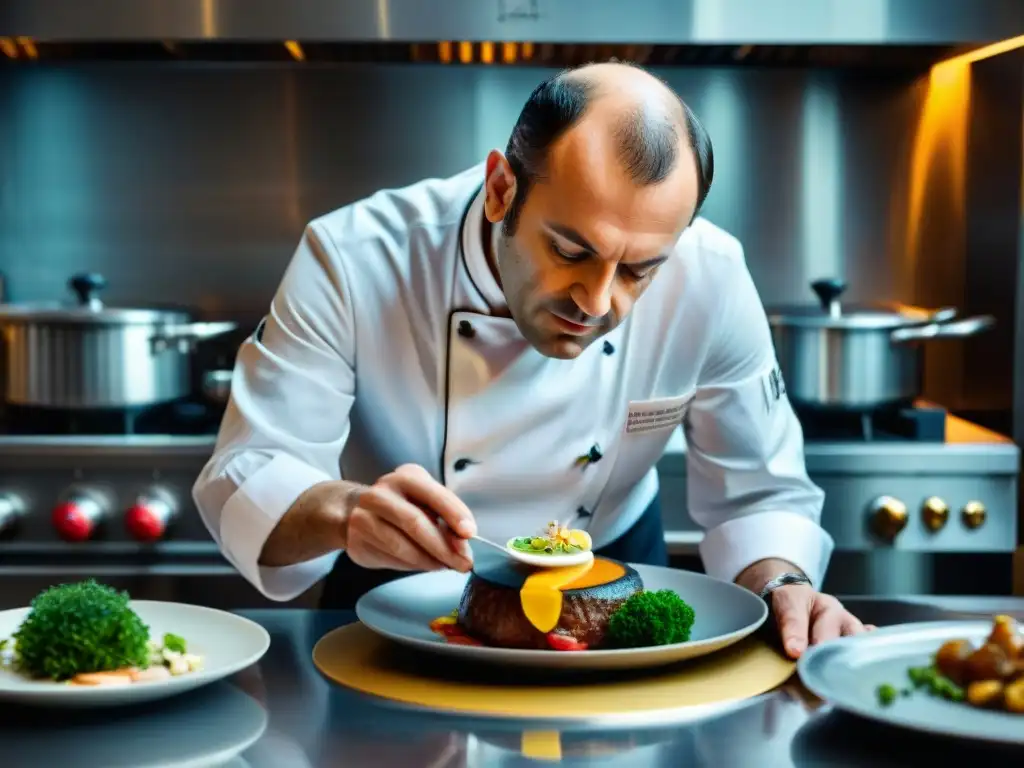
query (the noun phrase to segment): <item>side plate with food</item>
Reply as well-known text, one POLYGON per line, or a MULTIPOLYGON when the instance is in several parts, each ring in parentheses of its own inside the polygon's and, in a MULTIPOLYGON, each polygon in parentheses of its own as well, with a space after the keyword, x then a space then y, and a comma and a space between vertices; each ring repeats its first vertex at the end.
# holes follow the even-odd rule
POLYGON ((768 610, 763 600, 739 586, 688 571, 623 563, 599 556, 586 563, 562 568, 536 568, 499 558, 479 558, 470 575, 446 571, 419 574, 390 582, 374 589, 358 601, 356 611, 360 621, 376 633, 402 644, 436 653, 487 662, 535 667, 577 669, 623 669, 659 666, 717 651, 750 635, 767 620, 768 610))
POLYGON ((1024 634, 1010 616, 997 616, 989 620, 915 623, 882 628, 872 632, 831 641, 812 648, 800 658, 797 669, 806 687, 836 708, 889 724, 942 735, 1024 745, 1024 634))
POLYGON ((117 705, 163 698, 219 680, 258 661, 269 647, 269 635, 262 627, 242 617, 201 606, 178 603, 131 600, 128 594, 90 580, 56 586, 39 594, 29 607, 0 612, 0 699, 52 706, 117 705))

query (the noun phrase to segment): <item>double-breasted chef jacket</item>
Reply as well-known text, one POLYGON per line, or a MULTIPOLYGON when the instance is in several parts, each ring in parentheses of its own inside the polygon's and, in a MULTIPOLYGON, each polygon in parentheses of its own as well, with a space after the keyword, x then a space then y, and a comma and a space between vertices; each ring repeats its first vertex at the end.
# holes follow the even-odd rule
POLYGON ((688 512, 706 532, 699 549, 708 574, 731 582, 747 566, 766 557, 787 559, 820 585, 834 545, 819 524, 824 493, 806 475, 802 431, 780 383, 768 322, 738 240, 701 217, 693 222, 625 321, 574 359, 550 359, 535 350, 501 309, 506 300, 488 265, 481 237, 485 170, 482 164, 456 175, 383 191, 315 219, 308 225, 264 320, 239 350, 228 405, 212 457, 193 486, 194 501, 225 556, 261 593, 274 600, 291 600, 329 574, 339 553, 284 567, 264 567, 258 562, 263 544, 282 515, 311 485, 341 478, 369 484, 406 462, 420 465, 469 505, 482 535, 498 542, 539 530, 554 519, 589 531, 597 549, 628 531, 658 494, 657 464, 673 431, 681 424, 687 446, 688 512))

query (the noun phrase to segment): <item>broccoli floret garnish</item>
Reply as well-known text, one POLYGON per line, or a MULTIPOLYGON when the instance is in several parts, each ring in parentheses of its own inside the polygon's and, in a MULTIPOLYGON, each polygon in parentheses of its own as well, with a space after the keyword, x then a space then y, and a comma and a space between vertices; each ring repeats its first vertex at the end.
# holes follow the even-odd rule
POLYGON ((149 628, 128 605, 130 599, 127 593, 113 590, 90 579, 81 583, 61 585, 45 590, 33 600, 28 615, 14 634, 16 662, 20 670, 34 677, 65 680, 79 673, 107 671, 129 667, 146 668, 149 662, 149 628))
POLYGON ((672 590, 664 589, 655 591, 644 591, 634 594, 613 613, 610 619, 605 641, 610 648, 634 648, 673 644, 688 641, 695 617, 693 608, 672 590))

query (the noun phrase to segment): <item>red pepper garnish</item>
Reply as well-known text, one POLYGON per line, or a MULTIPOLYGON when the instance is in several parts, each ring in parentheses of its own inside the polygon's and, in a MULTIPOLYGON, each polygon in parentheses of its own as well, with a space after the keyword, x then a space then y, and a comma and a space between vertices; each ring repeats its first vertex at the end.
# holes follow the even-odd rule
POLYGON ((436 619, 430 623, 430 629, 435 633, 443 636, 450 644, 479 646, 483 644, 474 638, 470 637, 460 625, 449 616, 436 619))
POLYGON ((482 643, 467 635, 463 634, 446 635, 446 641, 451 644, 470 646, 482 646, 482 643))
POLYGON ((446 629, 450 627, 458 627, 457 623, 450 617, 439 617, 431 622, 429 626, 432 631, 439 634, 443 634, 446 633, 446 629))
POLYGON ((588 649, 588 644, 583 642, 578 641, 573 637, 559 633, 553 632, 547 635, 548 644, 555 650, 562 651, 582 651, 588 649))

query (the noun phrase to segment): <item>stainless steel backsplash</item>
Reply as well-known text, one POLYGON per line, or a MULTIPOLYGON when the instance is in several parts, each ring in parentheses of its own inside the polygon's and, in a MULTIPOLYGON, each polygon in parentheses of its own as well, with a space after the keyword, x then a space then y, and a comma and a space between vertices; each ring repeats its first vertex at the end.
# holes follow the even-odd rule
MULTIPOLYGON (((265 308, 304 225, 311 218, 382 188, 455 172, 482 160, 492 147, 503 148, 520 106, 547 69, 425 66, 170 66, 147 64, 48 65, 0 72, 0 192, 0 263, 13 301, 64 297, 66 277, 78 270, 102 271, 109 279, 108 299, 120 303, 184 302, 209 316, 257 316, 265 308)), ((902 77, 858 78, 832 71, 694 68, 659 71, 691 103, 713 135, 717 176, 704 214, 743 239, 754 275, 766 301, 808 300, 810 279, 832 273, 848 277, 851 295, 914 300, 913 278, 901 268, 902 227, 912 142, 924 90, 902 77)))
MULTIPOLYGON (((88 269, 108 276, 107 300, 120 304, 182 303, 208 319, 237 318, 249 329, 264 311, 307 220, 385 187, 458 172, 503 145, 529 90, 552 70, 546 68, 391 64, 41 63, 0 69, 0 266, 11 301, 64 298, 69 274, 88 269)), ((704 214, 742 239, 762 299, 768 304, 810 300, 809 281, 834 274, 849 280, 849 299, 886 299, 935 305, 985 305, 968 295, 966 164, 978 154, 966 151, 967 97, 956 85, 929 83, 928 76, 869 69, 705 67, 655 69, 693 105, 714 139, 717 175, 704 214)), ((929 394, 955 407, 963 389, 963 348, 955 342, 928 359, 929 394)), ((1020 132, 1020 111, 989 98, 987 124, 1003 124, 1002 136, 1020 132)), ((1019 189, 1020 163, 1002 169, 997 159, 986 167, 1007 174, 1003 188, 1019 189)), ((1002 354, 1014 355, 1012 335, 1001 342, 1002 354)), ((1014 323, 1012 306, 1003 301, 1003 322, 1014 323)), ((235 350, 229 338, 220 363, 228 363, 235 350)))

